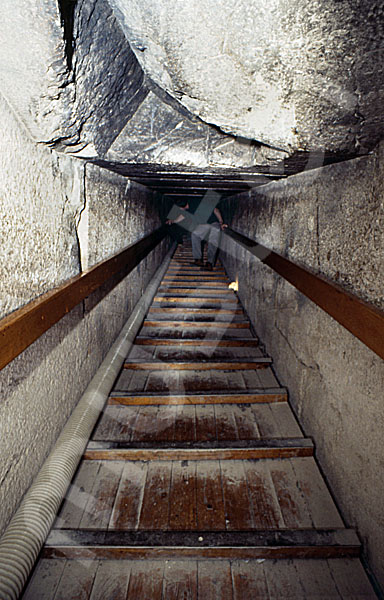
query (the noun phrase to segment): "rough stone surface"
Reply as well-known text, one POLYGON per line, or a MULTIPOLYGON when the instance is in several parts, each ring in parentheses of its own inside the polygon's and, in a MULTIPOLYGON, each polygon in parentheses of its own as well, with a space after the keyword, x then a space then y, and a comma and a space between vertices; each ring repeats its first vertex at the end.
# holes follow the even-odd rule
POLYGON ((0 96, 0 110, 2 126, 2 134, 0 140, 0 237, 1 241, 0 260, 0 317, 10 312, 77 273, 79 266, 78 247, 76 229, 76 219, 83 206, 82 193, 83 167, 78 161, 58 155, 29 141, 7 105, 0 96))
MULTIPOLYGON (((162 206, 156 204, 154 195, 142 186, 128 185, 126 179, 93 166, 87 166, 85 174, 83 164, 70 157, 58 157, 51 151, 29 142, 8 108, 1 103, 2 136, 0 140, 1 173, 0 198, 3 212, 0 219, 1 235, 0 272, 2 312, 10 312, 80 271, 80 259, 87 266, 106 258, 159 226, 162 206), (89 231, 84 217, 89 211, 89 231)), ((163 242, 125 279, 112 290, 106 286, 72 311, 0 372, 0 534, 58 436, 76 403, 112 344, 162 259, 167 248, 163 242)))
POLYGON ((17 0, 11 2, 7 1, 1 3, 0 12, 1 27, 0 46, 0 90, 35 140, 54 144, 63 149, 68 145, 72 151, 82 151, 88 156, 104 152, 136 109, 147 93, 142 71, 106 1, 102 0, 86 0, 76 4, 73 30, 71 34, 74 53, 69 63, 68 46, 64 39, 64 30, 58 5, 54 0, 17 0))
POLYGON ((346 150, 351 152, 362 151, 372 147, 383 135, 384 70, 382 66, 382 42, 384 34, 384 10, 381 2, 309 0, 297 4, 286 0, 261 1, 229 0, 219 3, 215 0, 130 0, 110 0, 111 5, 141 65, 153 80, 192 112, 207 122, 215 124, 224 131, 288 150, 321 148, 333 151, 346 150))
MULTIPOLYGON (((384 384, 384 365, 382 360, 351 334, 289 284, 233 242, 225 243, 224 263, 232 278, 239 280, 239 294, 268 352, 273 356, 275 368, 282 384, 289 388, 291 401, 300 418, 306 434, 314 438, 318 457, 347 523, 358 528, 370 563, 379 581, 384 581, 384 531, 383 508, 384 484, 378 473, 383 472, 384 464, 382 437, 384 426, 383 394, 384 384)), ((270 184, 254 192, 231 200, 234 228, 297 262, 325 275, 371 303, 383 308, 384 224, 383 147, 374 155, 295 176, 283 182, 270 184)))
POLYGON ((159 97, 151 91, 133 116, 128 122, 107 153, 105 159, 117 162, 130 162, 184 165, 202 168, 231 167, 250 167, 258 165, 276 165, 287 157, 288 153, 263 146, 251 141, 224 134, 184 111, 179 110, 159 97))

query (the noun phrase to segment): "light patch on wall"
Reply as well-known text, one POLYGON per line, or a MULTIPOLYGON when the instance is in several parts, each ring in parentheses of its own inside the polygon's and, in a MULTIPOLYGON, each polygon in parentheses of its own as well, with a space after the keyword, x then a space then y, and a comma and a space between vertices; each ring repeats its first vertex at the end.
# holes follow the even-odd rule
POLYGON ((234 281, 236 282, 231 282, 228 287, 230 289, 235 290, 233 291, 238 291, 239 287, 238 284, 238 280, 234 281))

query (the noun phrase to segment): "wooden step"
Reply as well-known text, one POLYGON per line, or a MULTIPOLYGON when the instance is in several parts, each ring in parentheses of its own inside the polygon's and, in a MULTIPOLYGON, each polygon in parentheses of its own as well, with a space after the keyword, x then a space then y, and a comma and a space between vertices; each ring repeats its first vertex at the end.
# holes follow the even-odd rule
POLYGON ((127 391, 135 393, 144 391, 148 394, 153 393, 160 394, 164 393, 177 394, 224 392, 239 392, 247 393, 248 389, 264 389, 279 386, 278 382, 271 368, 267 366, 268 368, 244 370, 181 370, 155 370, 151 371, 143 370, 123 369, 115 385, 114 391, 127 391))
POLYGON ((88 561, 73 558, 73 549, 69 559, 52 560, 60 547, 69 554, 71 546, 62 546, 62 538, 44 552, 53 558, 42 558, 27 590, 23 600, 42 599, 41 590, 45 589, 43 598, 68 598, 100 600, 176 600, 181 598, 211 600, 250 600, 258 598, 265 600, 287 599, 296 600, 320 599, 327 600, 332 598, 344 600, 377 600, 360 561, 356 558, 308 559, 284 559, 277 561, 272 559, 222 560, 121 560, 117 559, 88 561))
POLYGON ((114 397, 105 409, 92 435, 92 440, 101 442, 106 441, 145 443, 196 443, 214 442, 230 444, 236 442, 252 443, 270 439, 298 439, 304 436, 287 403, 273 402, 241 404, 237 402, 220 403, 221 397, 213 397, 214 402, 204 405, 200 403, 188 404, 182 401, 165 405, 160 403, 144 402, 142 397, 137 397, 138 403, 126 402, 127 397, 114 397))
POLYGON ((222 304, 230 304, 237 305, 239 304, 237 299, 235 296, 231 297, 215 297, 214 294, 202 293, 197 296, 187 296, 183 294, 176 295, 172 293, 173 294, 158 294, 154 297, 154 302, 163 303, 176 303, 181 305, 184 304, 199 304, 202 306, 210 303, 219 306, 222 304))
POLYGON ((211 347, 229 347, 233 348, 238 347, 258 347, 258 338, 230 339, 231 340, 218 339, 204 339, 200 340, 184 338, 168 338, 164 339, 148 338, 144 336, 138 336, 135 340, 135 345, 154 346, 173 346, 177 345, 202 347, 200 346, 211 347))
POLYGON ((167 320, 152 320, 146 319, 143 323, 143 327, 161 328, 166 327, 184 329, 194 327, 214 329, 249 329, 251 324, 247 321, 223 321, 225 322, 217 321, 189 321, 167 320))
POLYGON ((141 329, 140 336, 147 338, 153 338, 158 340, 165 339, 170 339, 176 341, 186 339, 205 340, 206 338, 210 341, 217 340, 250 339, 254 339, 249 328, 225 327, 207 327, 200 322, 190 323, 188 327, 182 327, 180 323, 173 322, 172 326, 152 327, 147 325, 141 329))
POLYGON ((53 530, 48 537, 43 554, 43 558, 81 558, 86 559, 92 556, 105 560, 130 558, 139 559, 179 558, 200 559, 278 559, 318 558, 327 559, 334 558, 357 557, 360 553, 360 543, 354 529, 328 530, 301 530, 246 532, 204 531, 198 532, 165 532, 157 533, 153 531, 127 532, 79 532, 75 530, 69 530, 64 533, 53 530))
POLYGON ((244 311, 241 309, 237 309, 207 308, 203 309, 201 308, 191 307, 187 310, 176 307, 170 307, 166 308, 154 306, 153 305, 150 309, 149 313, 172 314, 202 315, 213 315, 217 316, 228 315, 244 315, 244 311))
POLYGON ((100 447, 93 447, 91 441, 83 456, 83 460, 128 461, 186 461, 239 460, 284 459, 313 456, 313 445, 310 439, 303 439, 271 440, 254 441, 251 448, 249 444, 242 444, 240 441, 226 444, 217 442, 205 443, 199 442, 194 444, 190 442, 188 447, 179 447, 187 444, 166 442, 167 443, 156 442, 156 448, 143 442, 136 444, 122 444, 110 442, 100 447))
POLYGON ((172 362, 177 361, 192 362, 209 361, 219 361, 229 359, 239 361, 245 361, 264 357, 260 348, 256 346, 244 347, 239 346, 234 348, 230 347, 220 346, 216 347, 192 345, 183 345, 181 339, 181 343, 172 345, 134 345, 129 354, 129 359, 139 359, 145 362, 150 361, 172 362))
POLYGON ((125 405, 129 406, 136 405, 175 405, 228 404, 248 404, 273 403, 286 402, 288 394, 285 388, 272 388, 268 389, 248 390, 242 393, 236 392, 229 393, 228 391, 221 390, 207 394, 197 393, 192 393, 179 395, 171 394, 167 395, 151 394, 144 392, 140 394, 124 393, 117 394, 116 392, 109 398, 108 403, 112 405, 125 405))
POLYGON ((181 460, 169 461, 85 460, 81 463, 55 524, 55 528, 98 530, 143 530, 248 531, 286 529, 344 529, 344 525, 312 457, 299 458, 248 460, 181 460))
POLYGON ((191 322, 196 323, 202 322, 221 323, 243 323, 248 325, 243 327, 246 328, 250 326, 249 322, 243 316, 234 314, 221 314, 220 312, 212 313, 192 313, 188 310, 178 309, 178 312, 171 313, 162 313, 163 309, 153 311, 152 308, 147 314, 147 320, 169 321, 170 320, 185 323, 191 322))
POLYGON ((256 358, 241 362, 235 359, 229 359, 218 361, 201 360, 194 362, 177 361, 171 362, 155 361, 145 362, 134 359, 127 360, 124 364, 124 369, 143 370, 153 371, 160 370, 191 370, 195 371, 206 370, 239 370, 262 369, 271 365, 272 361, 271 357, 263 357, 261 358, 256 358))

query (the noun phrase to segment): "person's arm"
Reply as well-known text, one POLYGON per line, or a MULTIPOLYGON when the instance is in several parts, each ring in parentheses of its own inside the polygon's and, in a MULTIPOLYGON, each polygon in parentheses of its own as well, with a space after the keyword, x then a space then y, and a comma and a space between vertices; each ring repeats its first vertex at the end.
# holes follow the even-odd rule
POLYGON ((167 225, 176 224, 184 220, 185 216, 182 214, 178 215, 174 220, 168 219, 166 222, 167 225))
POLYGON ((222 230, 228 227, 228 225, 224 223, 220 210, 216 207, 213 212, 218 219, 220 226, 222 230))

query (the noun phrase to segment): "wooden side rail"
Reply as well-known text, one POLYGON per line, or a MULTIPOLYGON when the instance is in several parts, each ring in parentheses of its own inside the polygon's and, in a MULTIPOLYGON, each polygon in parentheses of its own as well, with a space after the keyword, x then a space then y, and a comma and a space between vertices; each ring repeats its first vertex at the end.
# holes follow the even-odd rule
POLYGON ((379 356, 384 359, 384 312, 380 310, 347 291, 339 285, 329 281, 325 277, 311 272, 308 268, 298 265, 260 244, 233 230, 228 228, 225 233, 254 255, 262 262, 270 267, 331 316, 379 356))
POLYGON ((79 303, 104 284, 114 277, 114 287, 135 268, 156 246, 167 234, 167 228, 164 225, 142 239, 84 272, 68 280, 58 287, 44 294, 0 320, 0 369, 2 369, 79 303))

